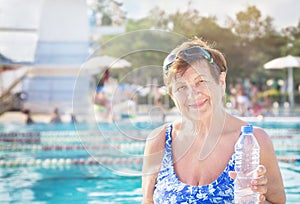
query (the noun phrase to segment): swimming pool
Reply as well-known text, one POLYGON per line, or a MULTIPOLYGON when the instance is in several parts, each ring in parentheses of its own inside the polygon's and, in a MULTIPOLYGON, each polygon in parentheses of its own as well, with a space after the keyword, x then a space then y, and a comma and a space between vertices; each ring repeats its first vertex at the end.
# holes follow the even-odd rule
MULTIPOLYGON (((122 121, 114 124, 103 123, 99 124, 62 124, 58 125, 38 124, 30 126, 23 126, 19 124, 0 124, 0 203, 74 203, 78 204, 85 203, 122 203, 127 204, 142 203, 140 174, 145 137, 155 127, 162 124, 154 123, 122 121)), ((249 121, 253 124, 264 128, 272 138, 283 176, 288 203, 299 203, 300 196, 300 123, 296 118, 288 119, 277 122, 267 120, 259 121, 249 121)))

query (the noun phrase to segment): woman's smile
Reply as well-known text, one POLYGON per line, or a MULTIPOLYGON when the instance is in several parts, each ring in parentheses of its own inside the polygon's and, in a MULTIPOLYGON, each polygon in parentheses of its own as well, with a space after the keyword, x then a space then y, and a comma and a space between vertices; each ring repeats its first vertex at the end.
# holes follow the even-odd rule
POLYGON ((188 105, 190 107, 188 108, 195 109, 199 109, 206 105, 206 104, 208 101, 208 99, 204 99, 206 100, 198 101, 197 101, 188 105))

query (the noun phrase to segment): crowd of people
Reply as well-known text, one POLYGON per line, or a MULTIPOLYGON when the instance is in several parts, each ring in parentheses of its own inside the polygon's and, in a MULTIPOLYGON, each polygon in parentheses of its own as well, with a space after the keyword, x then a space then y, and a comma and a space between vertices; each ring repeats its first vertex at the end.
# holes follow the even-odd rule
POLYGON ((255 82, 250 82, 248 86, 246 86, 241 83, 237 83, 236 85, 229 88, 229 103, 230 108, 234 110, 237 115, 242 116, 262 116, 267 114, 271 114, 272 104, 273 103, 271 98, 269 94, 265 94, 261 97, 259 96, 260 90, 258 86, 255 82))

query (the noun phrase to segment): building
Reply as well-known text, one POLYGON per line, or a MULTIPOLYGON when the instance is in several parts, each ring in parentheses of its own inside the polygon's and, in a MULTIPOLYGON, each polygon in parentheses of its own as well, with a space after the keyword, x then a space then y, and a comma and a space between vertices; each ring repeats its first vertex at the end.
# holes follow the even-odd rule
MULTIPOLYGON (((89 8, 85 0, 29 0, 25 1, 21 0, 13 0, 9 2, 0 0, 0 4, 3 4, 3 8, 4 12, 0 14, 0 44, 0 53, 17 63, 21 61, 26 62, 27 66, 19 69, 26 69, 27 74, 22 80, 21 85, 13 91, 25 93, 26 97, 23 103, 23 108, 29 108, 32 112, 47 113, 51 112, 54 108, 58 108, 63 112, 72 112, 74 99, 81 102, 76 105, 78 113, 80 108, 85 109, 90 106, 91 97, 90 93, 94 91, 94 87, 91 75, 96 74, 81 69, 82 64, 87 60, 91 52, 92 39, 102 35, 102 29, 91 23, 89 13, 89 8)), ((117 33, 124 32, 124 28, 119 26, 111 29, 110 33, 117 33)))

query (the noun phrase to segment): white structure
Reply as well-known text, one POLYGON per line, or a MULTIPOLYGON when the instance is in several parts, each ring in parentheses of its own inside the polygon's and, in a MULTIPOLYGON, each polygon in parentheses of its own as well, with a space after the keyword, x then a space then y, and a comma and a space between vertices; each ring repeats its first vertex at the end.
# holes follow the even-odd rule
MULTIPOLYGON (((99 29, 91 28, 88 13, 88 8, 85 0, 14 0, 8 1, 4 0, 0 0, 0 53, 15 61, 26 61, 32 64, 29 73, 22 83, 21 89, 26 93, 27 98, 24 104, 24 108, 28 108, 33 112, 42 112, 50 113, 56 106, 63 112, 72 112, 72 107, 73 93, 82 103, 77 105, 77 107, 87 108, 91 100, 89 93, 91 92, 91 77, 88 73, 79 75, 81 65, 88 59, 92 33, 94 30, 99 37, 99 29), (76 94, 74 94, 74 87, 76 87, 76 94)), ((121 29, 119 33, 125 31, 121 29)))
MULTIPOLYGON (((23 90, 27 95, 27 99, 24 104, 25 108, 29 108, 34 112, 50 112, 56 107, 64 111, 71 111, 72 105, 73 91, 80 66, 88 58, 89 42, 89 23, 87 15, 87 7, 85 1, 81 0, 66 0, 60 1, 54 0, 44 0, 41 8, 39 24, 37 32, 38 34, 38 40, 35 52, 34 66, 27 77, 23 82, 23 90)), ((87 99, 83 104, 86 106, 88 102, 89 85, 89 77, 87 76, 82 87, 83 95, 82 99, 87 99)))

